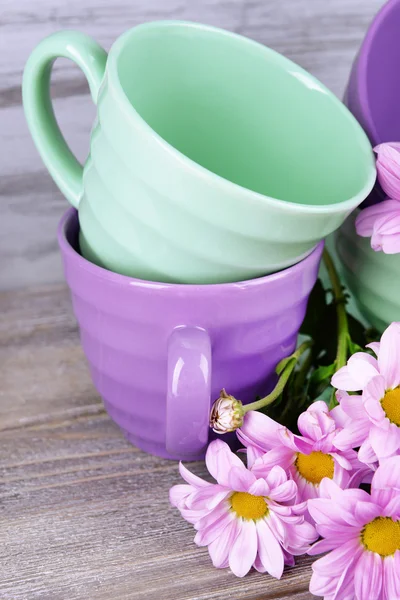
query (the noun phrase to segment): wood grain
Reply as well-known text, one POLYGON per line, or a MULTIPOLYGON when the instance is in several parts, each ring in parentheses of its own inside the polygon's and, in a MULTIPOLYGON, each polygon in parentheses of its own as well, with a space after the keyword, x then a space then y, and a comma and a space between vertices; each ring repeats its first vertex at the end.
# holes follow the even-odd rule
MULTIPOLYGON (((115 2, 103 0, 14 0, 0 0, 0 198, 2 209, 0 224, 0 288, 4 289, 46 282, 60 281, 63 277, 55 237, 56 224, 67 205, 45 170, 31 140, 22 111, 20 86, 23 67, 31 51, 44 36, 60 29, 79 29, 93 36, 108 49, 114 40, 126 29, 144 21, 160 19, 187 19, 211 24, 244 34, 281 52, 315 74, 337 94, 342 95, 352 61, 371 18, 382 4, 383 0, 234 0, 119 0, 115 2)), ((67 61, 59 60, 55 65, 52 90, 55 100, 55 110, 67 139, 80 160, 84 160, 88 149, 89 133, 94 116, 94 108, 89 99, 87 85, 78 69, 67 61)))
MULTIPOLYGON (((206 550, 197 548, 193 543, 194 531, 168 503, 169 486, 180 481, 176 463, 147 455, 127 443, 103 410, 101 402, 91 384, 79 343, 78 333, 66 288, 60 284, 45 288, 0 294, 0 600, 111 600, 115 598, 119 600, 212 600, 276 599, 309 600, 310 558, 300 559, 297 568, 287 570, 281 582, 253 572, 243 579, 237 579, 228 569, 216 570, 212 566, 206 550)), ((191 467, 200 477, 206 475, 204 463, 194 463, 191 467)))

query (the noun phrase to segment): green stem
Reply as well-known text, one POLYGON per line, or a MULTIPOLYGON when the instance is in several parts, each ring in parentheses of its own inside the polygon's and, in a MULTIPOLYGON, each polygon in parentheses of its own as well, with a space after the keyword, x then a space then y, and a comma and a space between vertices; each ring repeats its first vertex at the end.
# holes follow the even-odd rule
POLYGON ((325 248, 323 256, 324 261, 332 286, 336 307, 338 326, 338 341, 336 358, 335 363, 336 370, 337 370, 346 365, 347 361, 349 332, 348 325, 348 321, 345 306, 346 300, 343 294, 339 277, 329 252, 325 248))
MULTIPOLYGON (((347 364, 349 336, 349 332, 347 315, 345 307, 346 300, 343 294, 341 283, 336 269, 332 259, 327 249, 325 247, 323 255, 323 259, 332 285, 332 289, 336 306, 337 320, 337 332, 338 337, 337 350, 335 362, 335 369, 336 371, 347 364)), ((330 409, 337 405, 334 391, 333 391, 330 402, 330 409)))
POLYGON ((289 357, 290 359, 282 372, 276 385, 272 392, 263 398, 255 402, 243 406, 244 413, 253 410, 259 410, 273 403, 282 393, 290 376, 294 369, 301 355, 312 346, 313 342, 309 340, 300 345, 298 349, 289 357))

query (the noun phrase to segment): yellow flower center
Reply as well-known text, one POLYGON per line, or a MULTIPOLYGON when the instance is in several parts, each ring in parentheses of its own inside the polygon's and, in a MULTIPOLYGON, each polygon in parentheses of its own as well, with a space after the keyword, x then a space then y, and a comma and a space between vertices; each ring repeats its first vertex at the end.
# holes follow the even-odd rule
POLYGON ((381 402, 382 407, 386 415, 390 421, 400 427, 400 387, 394 388, 396 389, 386 391, 386 392, 381 402))
POLYGON ((246 519, 252 519, 254 520, 259 519, 267 515, 268 511, 268 506, 263 496, 256 496, 246 492, 235 492, 231 498, 231 504, 232 508, 236 513, 237 515, 246 519))
POLYGON ((395 521, 389 517, 380 517, 376 518, 365 526, 361 534, 361 540, 366 549, 376 553, 383 557, 389 556, 394 554, 396 550, 400 550, 400 521, 395 521))
POLYGON ((297 454, 297 458, 295 462, 295 466, 299 474, 310 483, 315 484, 319 484, 324 477, 327 477, 333 480, 334 472, 334 460, 330 455, 319 451, 314 451, 307 455, 300 453, 297 454))

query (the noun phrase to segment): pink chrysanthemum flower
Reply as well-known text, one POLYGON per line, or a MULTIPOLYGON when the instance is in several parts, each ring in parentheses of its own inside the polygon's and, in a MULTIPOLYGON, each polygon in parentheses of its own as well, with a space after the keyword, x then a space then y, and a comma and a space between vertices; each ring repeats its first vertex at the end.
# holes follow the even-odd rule
POLYGON ((304 554, 317 537, 314 527, 304 521, 304 506, 293 506, 296 493, 296 484, 288 479, 284 470, 278 466, 258 477, 250 470, 246 468, 238 456, 232 453, 225 441, 216 440, 209 445, 206 456, 206 467, 218 483, 210 483, 196 476, 180 464, 180 473, 187 483, 170 488, 170 503, 177 507, 185 519, 194 525, 196 530, 195 543, 200 546, 208 546, 210 556, 215 567, 220 568, 230 567, 235 575, 242 577, 253 567, 261 572, 267 572, 275 578, 280 578, 285 564, 294 565, 293 556, 304 554))
POLYGON ((312 567, 313 573, 310 585, 310 591, 317 596, 323 596, 325 600, 400 600, 400 456, 385 460, 375 473, 371 485, 371 495, 360 489, 352 489, 342 490, 333 482, 327 479, 321 483, 321 498, 309 500, 309 510, 316 524, 317 530, 324 539, 316 543, 308 553, 312 555, 330 551, 327 555, 315 562, 312 567))
POLYGON ((359 352, 350 357, 346 366, 340 369, 332 378, 332 385, 342 391, 337 396, 340 403, 340 408, 348 419, 342 422, 343 430, 339 433, 334 442, 338 449, 344 449, 360 447, 358 455, 360 461, 370 464, 380 459, 399 453, 400 449, 400 323, 394 322, 386 329, 382 335, 380 343, 374 343, 369 345, 378 356, 375 358, 366 353, 359 352), (362 391, 362 396, 345 394, 348 391, 362 391))
POLYGON ((335 445, 335 439, 340 430, 324 401, 318 401, 311 405, 298 419, 298 427, 302 436, 295 435, 286 428, 260 412, 250 411, 245 416, 243 426, 236 432, 240 440, 248 449, 250 464, 254 461, 253 472, 257 473, 268 467, 278 464, 284 468, 297 485, 298 490, 295 502, 301 502, 319 496, 319 485, 323 478, 333 479, 340 487, 344 488, 353 485, 357 486, 362 481, 365 468, 358 462, 356 452, 351 449, 338 450, 335 445))
POLYGON ((396 254, 400 252, 400 143, 384 143, 373 148, 377 154, 376 164, 379 182, 389 199, 361 211, 356 220, 356 229, 358 234, 363 237, 371 237, 371 248, 376 251, 382 251, 387 254, 396 254))

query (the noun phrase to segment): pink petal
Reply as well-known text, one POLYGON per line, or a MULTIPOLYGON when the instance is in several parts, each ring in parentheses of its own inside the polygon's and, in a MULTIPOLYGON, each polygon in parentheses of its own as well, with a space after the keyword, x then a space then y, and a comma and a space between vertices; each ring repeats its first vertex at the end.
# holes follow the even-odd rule
MULTIPOLYGON (((380 240, 378 243, 378 250, 382 249, 382 252, 389 255, 394 254, 398 254, 400 251, 400 232, 394 234, 379 234, 380 240)), ((371 240, 372 242, 372 237, 371 240)))
POLYGON ((386 388, 391 389, 397 387, 400 383, 400 323, 393 322, 389 326, 382 335, 379 355, 378 359, 379 369, 386 381, 386 388))
POLYGON ((358 453, 358 457, 361 462, 367 465, 372 465, 378 460, 376 455, 371 446, 369 436, 361 445, 358 453))
POLYGON ((247 471, 246 467, 237 455, 231 451, 227 443, 220 440, 214 440, 208 447, 205 460, 207 468, 210 474, 217 480, 219 484, 224 485, 229 487, 229 474, 232 468, 235 467, 245 472, 247 471))
POLYGON ((349 471, 352 469, 352 466, 348 459, 342 454, 335 452, 331 452, 330 455, 339 466, 343 469, 349 471))
MULTIPOLYGON (((330 577, 322 576, 318 572, 313 571, 309 587, 310 593, 316 596, 322 597, 326 600, 332 600, 335 591, 336 585, 336 580, 330 577)), ((354 600, 354 598, 350 599, 354 600)), ((314 565, 311 566, 314 567, 314 565)))
POLYGON ((354 534, 352 530, 338 531, 337 527, 333 532, 332 536, 327 537, 326 539, 322 539, 314 544, 307 552, 308 555, 313 556, 327 552, 339 547, 341 547, 347 542, 354 540, 354 534))
POLYGON ((383 517, 384 516, 389 516, 396 520, 400 519, 400 493, 397 493, 386 505, 382 512, 383 517))
POLYGON ((216 508, 202 516, 195 524, 195 529, 199 531, 204 530, 220 521, 222 517, 224 517, 228 514, 234 514, 230 509, 231 506, 229 502, 224 503, 220 503, 216 508))
POLYGON ((372 426, 369 436, 371 446, 378 458, 380 459, 392 456, 397 452, 400 447, 400 428, 393 424, 386 430, 376 426, 372 426))
POLYGON ((378 505, 372 502, 358 502, 355 507, 355 517, 361 527, 371 521, 375 518, 380 515, 381 509, 378 505))
POLYGON ((340 509, 336 509, 331 500, 319 498, 315 498, 308 501, 308 509, 311 516, 317 525, 323 524, 332 527, 340 527, 345 524, 341 514, 340 509))
POLYGON ((396 211, 389 213, 375 223, 375 228, 381 235, 388 236, 400 233, 400 202, 397 202, 398 206, 396 211))
POLYGON ((325 402, 319 401, 312 404, 307 410, 300 414, 298 421, 298 428, 301 434, 309 438, 314 441, 318 441, 321 437, 326 435, 335 429, 335 424, 329 413, 329 410, 325 402))
POLYGON ((359 352, 352 355, 349 359, 347 364, 350 375, 360 386, 358 389, 363 389, 372 378, 379 374, 377 359, 364 352, 359 352))
POLYGON ((207 487, 211 485, 210 483, 193 474, 184 466, 181 461, 179 464, 179 471, 183 479, 189 484, 196 488, 207 487))
POLYGON ((270 492, 270 488, 265 479, 257 479, 250 487, 247 492, 255 496, 265 496, 263 497, 269 496, 270 492))
POLYGON ((271 499, 277 502, 288 502, 294 499, 296 495, 297 491, 297 485, 292 479, 283 483, 270 491, 269 496, 271 499))
POLYGON ((169 498, 170 502, 173 506, 177 507, 182 504, 182 503, 188 496, 193 490, 192 486, 185 484, 180 484, 172 487, 169 491, 169 498))
POLYGON ((378 357, 380 348, 380 342, 372 342, 366 345, 368 346, 365 347, 372 349, 376 356, 378 357))
POLYGON ((277 436, 277 431, 283 427, 269 417, 257 411, 250 411, 245 415, 243 425, 237 432, 238 438, 245 446, 252 445, 262 451, 266 452, 279 444, 279 440, 277 436))
MULTIPOLYGON (((336 428, 343 428, 346 424, 350 422, 351 420, 348 414, 342 408, 341 403, 339 405, 330 410, 331 415, 335 422, 336 428)), ((344 395, 348 396, 347 392, 336 390, 336 398, 340 403, 343 401, 344 395)), ((356 397, 361 397, 357 395, 356 397)))
POLYGON ((275 466, 279 466, 286 470, 294 462, 296 455, 292 450, 284 446, 280 446, 271 450, 266 453, 259 459, 255 462, 251 470, 257 477, 266 478, 271 470, 275 466))
POLYGON ((254 464, 264 453, 264 451, 259 449, 254 446, 250 445, 248 445, 246 450, 247 464, 247 465, 250 470, 254 464))
POLYGON ((363 405, 362 396, 358 395, 351 395, 347 394, 342 396, 341 400, 340 405, 344 412, 352 419, 358 420, 359 419, 366 419, 365 411, 363 405))
POLYGON ((233 522, 231 521, 237 520, 235 513, 231 511, 224 511, 226 512, 222 515, 214 522, 204 529, 200 529, 196 534, 194 541, 198 546, 204 546, 208 545, 219 537, 225 529, 227 527, 233 522))
POLYGON ((227 526, 215 540, 208 545, 209 553, 214 567, 219 568, 226 568, 229 564, 229 551, 236 538, 238 531, 238 521, 236 518, 227 526))
POLYGON ((380 596, 383 582, 383 569, 382 558, 377 554, 372 552, 364 551, 360 557, 355 567, 354 584, 355 596, 361 600, 380 600, 380 596))
POLYGON ((398 201, 389 199, 364 209, 357 216, 355 225, 356 227, 357 234, 363 237, 370 237, 373 232, 374 226, 377 220, 386 215, 398 210, 399 208, 398 201))
POLYGON ((361 549, 359 540, 357 538, 348 541, 339 547, 333 550, 327 555, 317 560, 313 566, 313 571, 323 576, 337 577, 341 575, 342 571, 348 566, 349 562, 353 561, 356 554, 360 552, 361 549))
POLYGON ((336 435, 333 442, 334 446, 340 450, 347 450, 358 447, 367 439, 371 426, 371 422, 367 419, 363 420, 358 420, 350 421, 348 425, 344 426, 346 427, 336 435))
POLYGON ((381 463, 373 477, 371 487, 371 494, 373 501, 384 507, 396 496, 400 494, 400 456, 395 456, 381 462, 381 463))
POLYGON ((363 395, 363 402, 365 411, 370 419, 375 422, 378 423, 385 419, 386 416, 381 405, 381 401, 385 394, 385 386, 386 388, 385 379, 381 376, 377 376, 372 379, 365 388, 363 395))
POLYGON ((268 573, 273 577, 280 579, 282 575, 284 566, 284 559, 283 552, 280 545, 265 520, 263 519, 257 521, 256 525, 258 544, 258 554, 262 564, 268 573))
POLYGON ((383 562, 384 576, 384 587, 386 595, 387 600, 395 599, 400 598, 400 551, 397 551, 394 556, 387 556, 383 562))
POLYGON ((266 480, 271 490, 281 485, 287 481, 288 477, 284 469, 280 465, 275 465, 266 476, 266 480))
POLYGON ((250 487, 256 482, 256 477, 251 471, 236 467, 234 467, 229 470, 228 476, 229 486, 232 490, 242 492, 248 492, 250 487))
POLYGON ((289 430, 285 427, 282 427, 278 433, 279 438, 282 444, 288 448, 296 452, 308 453, 312 451, 313 447, 313 441, 301 436, 295 435, 289 430))
POLYGON ((213 484, 206 488, 199 489, 188 496, 185 502, 187 508, 197 510, 211 509, 224 499, 231 491, 217 484, 213 484))
POLYGON ((241 577, 245 576, 247 574, 254 562, 257 554, 258 542, 255 522, 251 520, 242 520, 239 524, 240 529, 229 553, 229 565, 232 571, 236 576, 241 577))
POLYGON ((348 361, 347 366, 343 367, 333 375, 331 382, 332 386, 344 391, 357 391, 362 390, 371 378, 379 374, 378 369, 378 364, 376 359, 366 353, 358 352, 351 356, 348 361))
POLYGON ((384 191, 389 197, 399 201, 400 197, 400 188, 399 159, 399 155, 395 144, 391 145, 387 143, 383 143, 378 145, 375 149, 377 156, 376 166, 377 168, 378 180, 384 191))
POLYGON ((362 389, 358 382, 354 380, 350 373, 347 365, 338 370, 331 379, 331 385, 336 388, 340 390, 353 391, 358 391, 362 389))
POLYGON ((319 537, 314 526, 306 521, 302 523, 293 525, 288 527, 288 532, 286 541, 284 543, 284 548, 294 555, 303 555, 309 550, 310 544, 316 540, 319 537))

